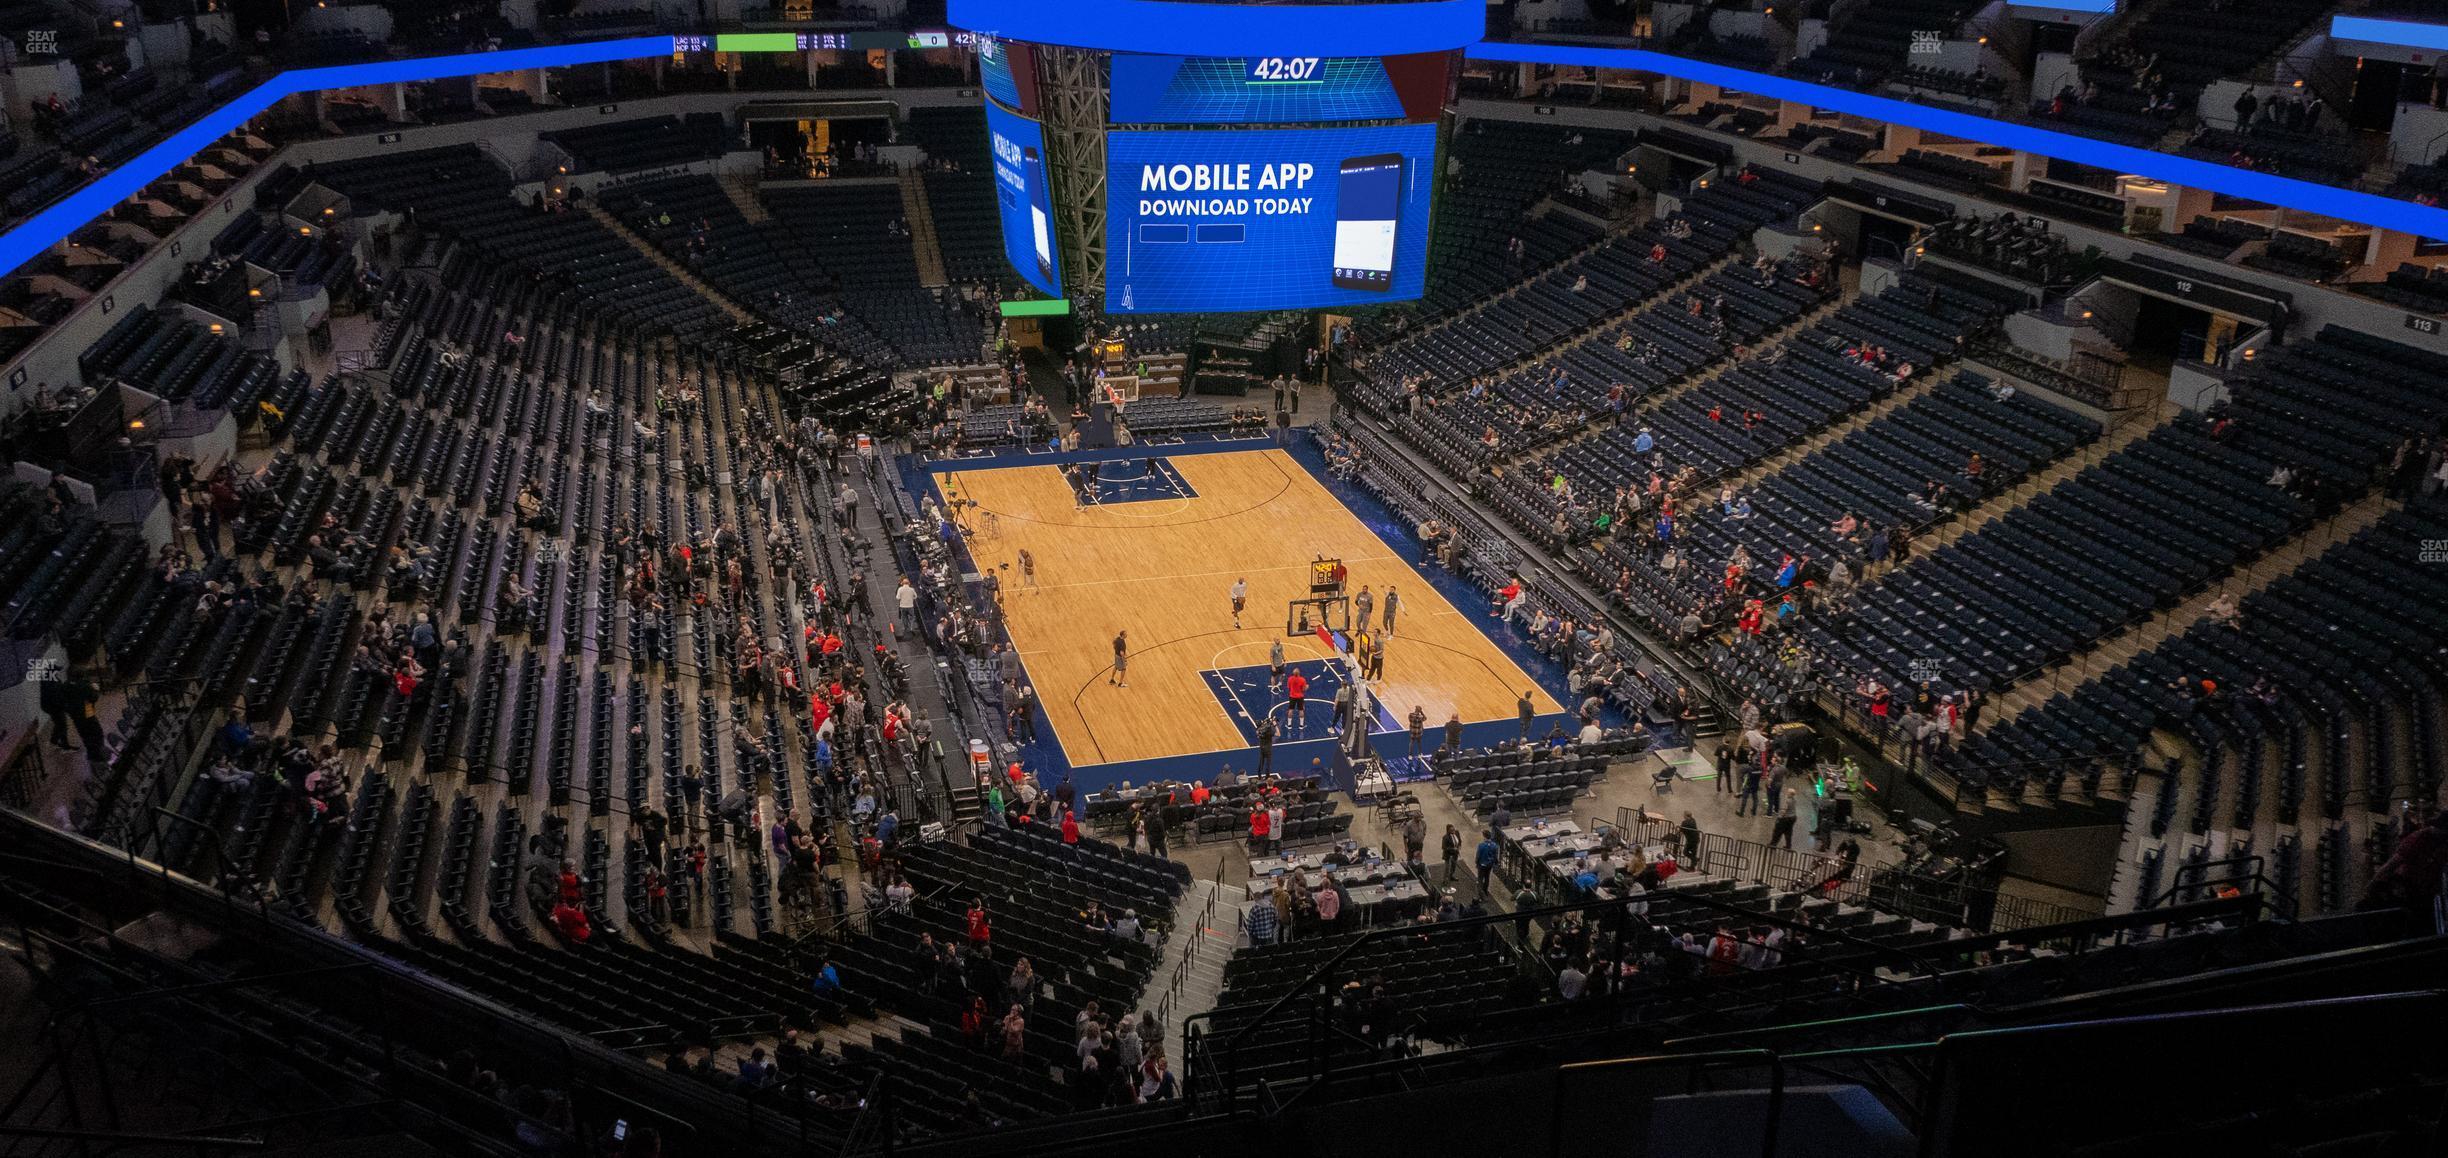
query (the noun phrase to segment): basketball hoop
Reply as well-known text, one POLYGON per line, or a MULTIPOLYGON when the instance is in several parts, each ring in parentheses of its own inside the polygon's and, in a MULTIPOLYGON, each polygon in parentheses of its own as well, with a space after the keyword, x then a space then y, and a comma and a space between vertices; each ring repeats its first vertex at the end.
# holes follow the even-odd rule
POLYGON ((1313 636, 1321 627, 1331 632, 1347 633, 1351 628, 1349 598, 1341 595, 1314 596, 1288 600, 1286 631, 1287 637, 1313 636))

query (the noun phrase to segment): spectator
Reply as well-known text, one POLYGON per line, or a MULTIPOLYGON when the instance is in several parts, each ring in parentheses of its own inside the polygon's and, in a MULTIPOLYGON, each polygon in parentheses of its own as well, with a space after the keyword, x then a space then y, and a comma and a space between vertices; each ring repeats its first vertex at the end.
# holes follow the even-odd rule
POLYGON ((1278 912, 1274 902, 1274 889, 1270 888, 1267 894, 1257 898, 1247 911, 1246 926, 1253 946, 1265 946, 1275 944, 1277 937, 1278 912))

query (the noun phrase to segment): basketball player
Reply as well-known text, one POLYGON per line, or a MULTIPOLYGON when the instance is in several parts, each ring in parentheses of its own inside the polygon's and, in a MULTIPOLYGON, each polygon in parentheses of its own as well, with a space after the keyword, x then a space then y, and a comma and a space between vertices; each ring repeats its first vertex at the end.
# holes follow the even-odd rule
MULTIPOLYGON (((1033 553, 1025 548, 1019 550, 1017 560, 1023 587, 1029 590, 1038 589, 1033 553)), ((1388 614, 1390 619, 1391 613, 1390 608, 1388 614)))
POLYGON ((1395 634, 1396 616, 1400 600, 1395 587, 1390 584, 1381 601, 1383 633, 1389 636, 1395 634))
POLYGON ((1271 644, 1269 656, 1270 674, 1269 691, 1273 692, 1282 686, 1285 670, 1285 655, 1281 640, 1276 640, 1271 644))
POLYGON ((1242 626, 1242 615, 1246 605, 1247 587, 1245 578, 1237 578, 1230 588, 1231 609, 1235 628, 1239 630, 1242 626))
POLYGON ((1295 733, 1306 730, 1305 696, 1308 680, 1296 670, 1287 675, 1285 685, 1288 707, 1287 719, 1295 733))
POLYGON ((1114 686, 1127 688, 1127 665, 1128 657, 1127 630, 1118 632, 1113 641, 1114 658, 1113 667, 1113 674, 1110 681, 1114 686))

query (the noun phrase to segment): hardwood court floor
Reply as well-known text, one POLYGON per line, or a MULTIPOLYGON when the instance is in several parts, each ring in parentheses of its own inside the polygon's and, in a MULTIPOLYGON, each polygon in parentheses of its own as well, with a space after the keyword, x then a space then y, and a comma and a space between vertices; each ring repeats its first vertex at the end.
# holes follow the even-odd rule
MULTIPOLYGON (((977 512, 966 516, 971 554, 981 568, 1000 567, 1009 629, 1066 757, 1074 767, 1249 747, 1201 676, 1204 671, 1266 664, 1270 641, 1283 639, 1290 660, 1327 655, 1318 639, 1283 637, 1288 600, 1307 597, 1311 558, 1340 556, 1349 568, 1349 591, 1367 585, 1380 601, 1389 584, 1400 590, 1401 606, 1377 694, 1394 718, 1424 705, 1434 732, 1457 709, 1466 723, 1513 718, 1523 689, 1543 715, 1563 708, 1456 609, 1282 450, 1187 455, 1170 460, 1197 496, 1080 508, 1057 467, 1043 465, 938 474, 945 493, 978 501, 977 512), (1130 633, 1129 687, 1111 686, 1112 639, 1122 629, 1130 633), (1249 583, 1248 608, 1238 631, 1231 622, 1229 588, 1238 576, 1249 583), (1021 585, 1014 560, 1022 547, 1033 552, 1039 588, 1021 585)), ((1310 729, 1297 739, 1324 736, 1332 705, 1312 703, 1310 729)))

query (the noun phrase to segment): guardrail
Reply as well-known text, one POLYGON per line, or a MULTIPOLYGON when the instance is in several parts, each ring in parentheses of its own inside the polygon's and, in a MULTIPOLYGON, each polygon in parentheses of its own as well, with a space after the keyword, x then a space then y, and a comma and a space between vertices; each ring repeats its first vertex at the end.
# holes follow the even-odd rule
POLYGON ((1176 937, 1187 936, 1191 938, 1170 978, 1164 995, 1157 1004, 1156 1012, 1159 1023, 1169 1025, 1173 1005, 1178 999, 1194 966, 1208 951, 1209 932, 1220 895, 1225 859, 1219 858, 1211 889, 1205 902, 1187 930, 1177 927, 1172 931, 1176 937))

